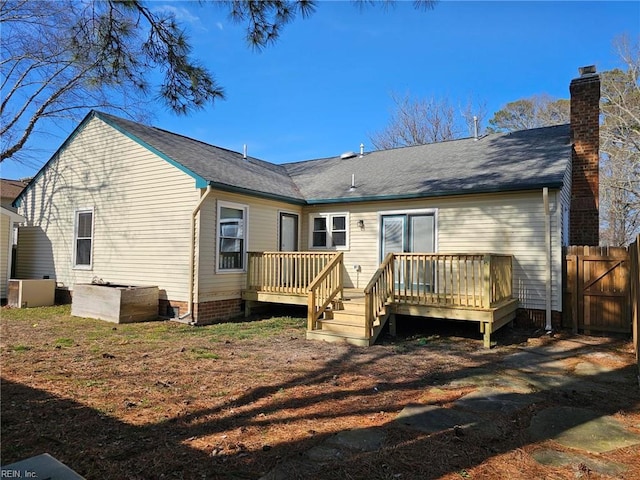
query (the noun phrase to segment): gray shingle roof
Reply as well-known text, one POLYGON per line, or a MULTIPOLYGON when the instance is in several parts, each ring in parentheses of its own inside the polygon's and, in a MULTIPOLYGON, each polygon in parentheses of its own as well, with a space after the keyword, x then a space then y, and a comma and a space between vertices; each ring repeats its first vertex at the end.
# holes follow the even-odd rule
POLYGON ((143 142, 207 181, 222 186, 259 193, 270 196, 281 197, 301 202, 304 200, 301 194, 283 166, 274 164, 250 157, 245 160, 242 154, 218 147, 161 129, 147 126, 104 113, 96 113, 101 119, 143 142))
POLYGON ((299 202, 317 203, 395 198, 408 198, 521 190, 548 187, 560 187, 571 156, 570 130, 568 125, 540 128, 505 134, 492 134, 475 140, 471 138, 418 146, 371 152, 354 158, 342 159, 338 157, 313 160, 277 165, 253 158, 243 159, 242 154, 217 147, 163 130, 105 114, 98 113, 104 120, 147 144, 208 182, 236 189, 284 198, 299 202), (355 174, 356 190, 350 191, 352 174, 355 174))
POLYGON ((476 140, 472 138, 368 153, 361 157, 343 159, 339 157, 293 163, 284 165, 293 180, 309 203, 321 203, 327 201, 352 201, 379 198, 418 197, 487 192, 508 191, 561 186, 565 170, 570 162, 571 148, 569 125, 560 125, 505 134, 492 134, 476 140), (352 174, 355 174, 356 189, 349 192, 352 174))

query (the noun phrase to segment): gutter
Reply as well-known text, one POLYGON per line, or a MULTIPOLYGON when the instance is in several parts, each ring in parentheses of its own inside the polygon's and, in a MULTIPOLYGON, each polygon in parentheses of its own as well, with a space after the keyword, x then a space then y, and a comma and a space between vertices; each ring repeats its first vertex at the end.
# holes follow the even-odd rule
POLYGON ((549 201, 549 187, 545 187, 542 189, 545 220, 544 234, 545 238, 545 252, 546 276, 545 280, 546 286, 545 293, 546 313, 546 323, 545 328, 546 332, 550 334, 553 330, 552 325, 552 297, 551 299, 552 287, 551 283, 552 277, 551 227, 551 217, 549 201))
POLYGON ((189 293, 188 297, 189 309, 185 314, 179 317, 179 320, 183 320, 188 317, 192 317, 188 322, 190 324, 195 326, 195 322, 192 316, 194 305, 195 277, 195 247, 196 241, 195 237, 196 225, 196 218, 204 202, 213 191, 212 185, 208 185, 204 194, 203 193, 191 214, 191 229, 190 254, 189 277, 189 293))
POLYGON ((509 185, 492 188, 461 190, 452 190, 428 192, 408 193, 403 193, 384 195, 373 195, 354 197, 311 198, 306 200, 306 205, 318 205, 344 203, 349 203, 399 200, 420 199, 455 196, 472 195, 479 195, 499 193, 530 192, 537 191, 541 188, 561 188, 563 183, 552 183, 550 184, 541 184, 524 186, 520 185, 509 185))

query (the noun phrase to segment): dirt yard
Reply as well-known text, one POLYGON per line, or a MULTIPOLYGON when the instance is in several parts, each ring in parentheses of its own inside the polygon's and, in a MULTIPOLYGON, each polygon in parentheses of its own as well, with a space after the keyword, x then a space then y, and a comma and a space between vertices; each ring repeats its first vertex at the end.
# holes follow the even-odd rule
MULTIPOLYGON (((505 329, 497 334, 498 346, 485 351, 475 325, 398 321, 398 338, 383 337, 374 347, 363 348, 305 340, 303 312, 295 312, 295 317, 269 316, 254 321, 195 328, 170 322, 123 325, 71 317, 67 306, 27 310, 1 309, 2 384, 2 465, 47 452, 89 479, 257 479, 284 462, 294 459, 338 432, 356 428, 383 427, 386 431, 386 442, 380 450, 316 469, 313 477, 320 480, 353 479, 537 479, 614 478, 590 470, 583 464, 560 467, 540 466, 530 454, 553 441, 529 443, 524 433, 535 411, 547 405, 585 406, 615 417, 640 434, 640 391, 637 383, 613 384, 608 391, 536 392, 543 400, 505 420, 511 427, 504 437, 486 443, 453 430, 434 435, 400 428, 394 419, 408 403, 425 402, 445 406, 469 392, 471 388, 436 388, 476 367, 490 368, 500 359, 517 351, 519 347, 557 341, 540 333, 505 329)), ((625 361, 615 367, 629 372, 635 360, 629 340, 595 339, 601 362, 611 361, 608 352, 625 361)), ((606 453, 606 459, 626 466, 626 473, 618 478, 640 478, 640 448, 634 446, 606 453)), ((575 355, 593 354, 591 347, 575 355)), ((289 478, 303 478, 292 470, 289 478)))

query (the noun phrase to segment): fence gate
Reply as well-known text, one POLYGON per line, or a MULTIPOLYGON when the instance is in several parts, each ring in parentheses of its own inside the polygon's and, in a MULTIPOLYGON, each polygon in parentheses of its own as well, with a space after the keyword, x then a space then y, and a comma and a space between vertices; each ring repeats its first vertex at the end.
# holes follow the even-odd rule
POLYGON ((589 335, 590 331, 632 333, 630 295, 630 265, 628 249, 620 247, 604 247, 572 246, 565 249, 565 284, 563 315, 563 326, 573 328, 574 332, 581 331, 589 335))

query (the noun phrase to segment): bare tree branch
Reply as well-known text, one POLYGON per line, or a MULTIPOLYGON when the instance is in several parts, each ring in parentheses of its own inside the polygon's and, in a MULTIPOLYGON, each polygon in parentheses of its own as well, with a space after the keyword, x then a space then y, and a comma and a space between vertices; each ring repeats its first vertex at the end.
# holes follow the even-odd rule
POLYGON ((632 42, 629 37, 623 36, 616 39, 614 44, 624 68, 611 70, 602 74, 601 109, 603 118, 600 134, 601 158, 601 208, 602 238, 608 245, 628 245, 640 231, 640 84, 638 74, 640 70, 640 41, 632 42))

